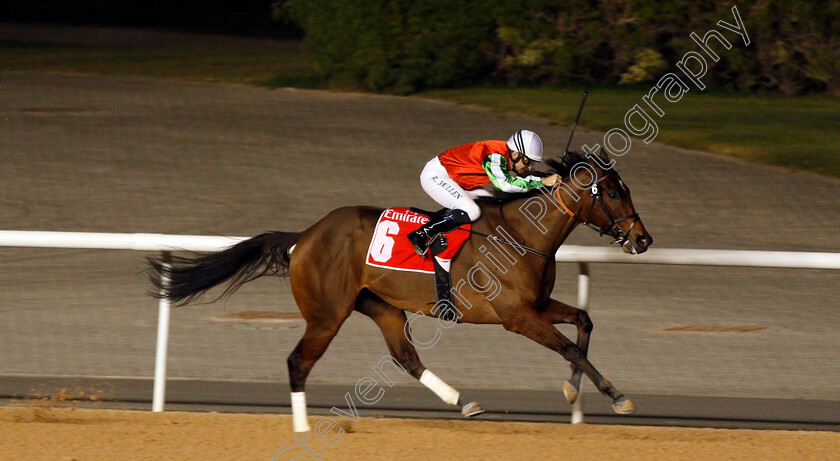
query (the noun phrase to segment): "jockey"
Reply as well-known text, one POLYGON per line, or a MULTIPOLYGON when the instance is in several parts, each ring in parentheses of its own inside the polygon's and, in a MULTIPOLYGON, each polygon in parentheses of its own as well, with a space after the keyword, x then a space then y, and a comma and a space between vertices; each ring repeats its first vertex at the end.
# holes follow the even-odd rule
POLYGON ((493 196, 490 192, 480 187, 491 184, 497 189, 509 193, 521 193, 543 186, 553 186, 561 180, 558 175, 543 177, 527 175, 533 171, 533 162, 541 162, 543 157, 543 144, 538 135, 530 130, 519 130, 506 141, 493 140, 476 142, 451 148, 428 162, 420 175, 421 185, 425 192, 445 209, 433 214, 425 225, 407 236, 419 255, 425 255, 430 240, 437 234, 450 231, 463 224, 467 224, 479 218, 481 210, 474 200, 482 196, 493 196))

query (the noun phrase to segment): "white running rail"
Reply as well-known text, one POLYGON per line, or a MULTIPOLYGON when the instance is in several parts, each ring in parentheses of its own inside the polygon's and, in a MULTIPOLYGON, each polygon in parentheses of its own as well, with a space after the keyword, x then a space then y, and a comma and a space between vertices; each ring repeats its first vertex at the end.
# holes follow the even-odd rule
MULTIPOLYGON (((652 249, 641 255, 629 255, 622 252, 620 248, 575 246, 569 245, 560 248, 554 258, 558 262, 579 264, 578 308, 587 309, 589 302, 589 263, 616 263, 639 264, 760 267, 811 269, 840 269, 840 253, 763 251, 685 249, 652 249)), ((17 247, 131 250, 163 252, 163 260, 168 259, 172 251, 196 251, 201 252, 220 251, 248 238, 246 237, 204 236, 132 233, 51 232, 46 231, 0 231, 0 246, 17 247)), ((160 299, 153 398, 153 412, 163 411, 165 396, 166 364, 170 313, 170 306, 168 300, 160 299)), ((583 422, 582 395, 573 407, 572 423, 583 422)))
MULTIPOLYGON (((0 246, 20 247, 127 250, 146 251, 159 251, 163 253, 163 261, 168 260, 172 251, 186 251, 209 252, 224 249, 246 239, 246 237, 202 236, 128 233, 53 232, 45 231, 0 231, 0 246)), ((170 301, 162 297, 159 302, 159 307, 152 410, 156 412, 162 412, 164 407, 170 312, 170 301)))

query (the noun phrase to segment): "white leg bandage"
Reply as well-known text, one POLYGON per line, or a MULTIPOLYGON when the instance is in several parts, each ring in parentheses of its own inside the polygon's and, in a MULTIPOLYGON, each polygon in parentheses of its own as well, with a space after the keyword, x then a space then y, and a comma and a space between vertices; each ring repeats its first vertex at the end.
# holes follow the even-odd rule
POLYGON ((308 423, 306 401, 305 396, 305 392, 291 392, 291 398, 293 417, 293 424, 294 432, 306 432, 310 431, 310 427, 308 423))
POLYGON ((431 390, 437 395, 446 403, 452 405, 457 405, 459 398, 459 392, 444 382, 433 373, 427 369, 422 374, 419 381, 431 390))

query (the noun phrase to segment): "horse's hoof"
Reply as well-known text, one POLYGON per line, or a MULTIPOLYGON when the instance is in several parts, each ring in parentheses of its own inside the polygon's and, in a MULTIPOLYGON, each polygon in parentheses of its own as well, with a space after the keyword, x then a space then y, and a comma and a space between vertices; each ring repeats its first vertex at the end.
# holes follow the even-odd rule
POLYGON ((613 411, 619 414, 631 414, 636 411, 636 407, 631 400, 625 397, 621 397, 612 404, 613 411))
POLYGON ((579 391, 569 380, 563 382, 563 392, 566 399, 569 404, 574 404, 578 397, 579 391))
POLYGON ((485 410, 476 402, 471 402, 465 405, 464 405, 461 412, 464 417, 472 417, 484 413, 485 410))

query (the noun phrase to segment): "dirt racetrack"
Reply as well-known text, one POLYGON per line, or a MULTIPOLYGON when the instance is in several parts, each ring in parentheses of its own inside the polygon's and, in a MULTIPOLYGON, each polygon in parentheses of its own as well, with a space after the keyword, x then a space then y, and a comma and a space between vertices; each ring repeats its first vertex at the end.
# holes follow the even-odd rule
MULTIPOLYGON (((767 431, 553 424, 549 423, 503 423, 484 421, 418 420, 362 417, 357 423, 343 426, 348 430, 338 437, 338 426, 325 433, 325 438, 337 438, 331 445, 325 445, 311 436, 307 443, 314 455, 321 459, 407 460, 520 459, 690 460, 822 460, 835 459, 840 449, 840 432, 767 431)), ((227 460, 316 459, 294 444, 291 416, 169 412, 157 414, 148 412, 34 407, 0 407, 0 432, 3 436, 0 460, 227 460)), ((310 417, 313 427, 320 418, 310 417)))

